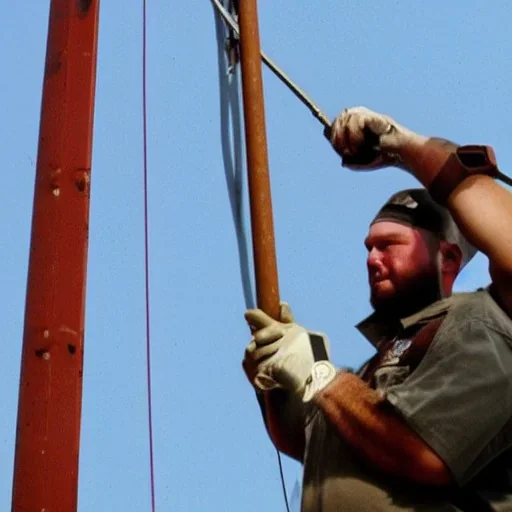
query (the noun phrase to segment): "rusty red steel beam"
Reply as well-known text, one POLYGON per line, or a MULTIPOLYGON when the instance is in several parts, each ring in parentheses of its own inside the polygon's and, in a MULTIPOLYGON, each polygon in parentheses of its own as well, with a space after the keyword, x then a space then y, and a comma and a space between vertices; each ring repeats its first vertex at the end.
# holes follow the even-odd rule
POLYGON ((240 55, 247 159, 254 261, 257 299, 258 307, 274 318, 279 318, 279 290, 270 182, 264 104, 260 42, 257 5, 256 0, 242 0, 239 4, 240 55))
POLYGON ((87 261, 90 183, 99 8, 99 0, 51 0, 49 19, 33 209, 19 396, 13 483, 12 512, 71 512, 77 509, 78 468, 82 391, 86 269, 87 261))

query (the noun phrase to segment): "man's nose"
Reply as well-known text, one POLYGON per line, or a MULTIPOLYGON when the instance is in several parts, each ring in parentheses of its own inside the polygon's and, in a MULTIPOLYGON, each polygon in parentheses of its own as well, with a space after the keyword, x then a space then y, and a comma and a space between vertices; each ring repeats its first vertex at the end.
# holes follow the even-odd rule
POLYGON ((369 252, 367 258, 367 265, 369 270, 377 271, 381 269, 383 264, 382 261, 382 252, 375 248, 372 248, 369 252))

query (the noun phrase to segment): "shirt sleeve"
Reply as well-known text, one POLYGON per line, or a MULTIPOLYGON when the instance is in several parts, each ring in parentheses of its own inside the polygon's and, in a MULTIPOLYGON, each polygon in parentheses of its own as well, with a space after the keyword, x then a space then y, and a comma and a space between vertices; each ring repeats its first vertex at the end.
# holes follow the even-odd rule
POLYGON ((445 462, 460 485, 467 483, 475 474, 512 443, 512 426, 510 420, 512 416, 512 341, 508 335, 496 329, 485 319, 466 319, 461 322, 444 322, 421 363, 402 383, 388 388, 386 398, 401 414, 405 420, 445 462))

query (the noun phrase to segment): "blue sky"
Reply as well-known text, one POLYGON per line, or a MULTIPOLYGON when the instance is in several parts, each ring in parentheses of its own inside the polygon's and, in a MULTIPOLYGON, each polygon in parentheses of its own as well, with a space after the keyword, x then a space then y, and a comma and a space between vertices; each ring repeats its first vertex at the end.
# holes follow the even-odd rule
MULTIPOLYGON (((284 511, 275 451, 266 436, 253 393, 241 370, 241 358, 249 337, 243 318, 244 307, 235 237, 224 176, 220 139, 217 52, 213 12, 209 1, 190 2, 148 1, 148 110, 153 392, 157 511, 284 511)), ((417 131, 466 143, 493 144, 502 170, 510 173, 509 135, 511 131, 510 21, 512 5, 506 2, 428 2, 341 2, 332 0, 304 3, 275 0, 259 4, 262 47, 332 118, 346 106, 364 105, 388 114, 417 131)), ((150 509, 145 366, 141 82, 141 2, 104 2, 101 7, 93 160, 82 432, 78 510, 138 512, 150 509)), ((414 179, 395 169, 357 175, 341 169, 338 158, 323 138, 320 125, 268 70, 264 71, 267 128, 281 296, 290 303, 300 324, 329 334, 334 360, 341 365, 359 364, 372 352, 352 326, 370 311, 367 296, 363 240, 370 219, 382 202, 397 189, 415 185, 414 179)), ((0 273, 2 292, 0 360, 5 362, 0 377, 4 411, 0 418, 0 510, 9 510, 30 224, 49 1, 11 4, 0 31, 4 73, 0 85, 3 185, 0 189, 1 230, 0 273)), ((479 256, 461 275, 456 289, 472 289, 488 282, 485 258, 479 256)), ((290 492, 300 475, 300 466, 284 458, 286 483, 290 492)))

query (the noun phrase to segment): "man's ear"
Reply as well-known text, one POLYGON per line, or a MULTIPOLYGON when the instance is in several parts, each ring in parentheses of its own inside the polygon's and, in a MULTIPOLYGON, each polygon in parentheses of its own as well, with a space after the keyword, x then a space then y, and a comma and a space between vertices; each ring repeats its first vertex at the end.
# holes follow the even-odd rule
POLYGON ((456 275, 459 271, 461 267, 462 259, 462 253, 459 247, 455 244, 453 244, 441 239, 439 249, 442 256, 442 266, 441 270, 443 274, 451 274, 456 275))

